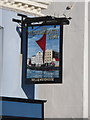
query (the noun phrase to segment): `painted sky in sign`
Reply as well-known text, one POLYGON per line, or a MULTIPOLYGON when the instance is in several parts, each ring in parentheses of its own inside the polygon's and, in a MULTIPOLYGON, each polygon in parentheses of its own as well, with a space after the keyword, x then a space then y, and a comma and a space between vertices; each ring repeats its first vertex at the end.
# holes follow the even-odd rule
MULTIPOLYGON (((53 24, 52 26, 50 25, 46 26, 33 26, 35 27, 32 29, 32 27, 28 27, 28 32, 33 31, 31 30, 35 30, 36 31, 40 30, 38 31, 43 30, 43 27, 45 28, 46 27, 47 30, 56 29, 58 30, 58 37, 59 35, 58 39, 49 39, 49 35, 47 33, 46 38, 46 49, 50 49, 51 51, 51 49, 55 51, 59 52, 60 38, 60 25, 56 25, 55 29, 53 24)), ((40 39, 43 35, 35 35, 32 37, 31 38, 28 34, 28 50, 27 48, 28 52, 28 56, 26 57, 30 58, 34 55, 36 55, 36 53, 40 51, 43 52, 36 42, 36 41, 40 39)))

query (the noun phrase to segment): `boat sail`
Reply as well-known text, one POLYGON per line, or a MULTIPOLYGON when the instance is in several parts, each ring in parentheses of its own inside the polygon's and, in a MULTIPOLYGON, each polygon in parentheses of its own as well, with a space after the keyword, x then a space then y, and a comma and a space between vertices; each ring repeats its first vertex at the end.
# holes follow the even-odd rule
POLYGON ((46 45, 46 32, 45 32, 42 37, 38 40, 36 42, 42 50, 43 52, 43 64, 44 62, 45 55, 46 45))

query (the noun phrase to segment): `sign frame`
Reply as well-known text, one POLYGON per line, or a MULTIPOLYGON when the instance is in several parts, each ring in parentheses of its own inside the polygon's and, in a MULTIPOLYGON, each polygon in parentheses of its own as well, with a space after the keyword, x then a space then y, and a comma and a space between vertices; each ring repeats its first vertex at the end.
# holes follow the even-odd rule
MULTIPOLYGON (((63 25, 59 25, 60 28, 60 36, 59 36, 60 38, 59 38, 59 58, 61 59, 59 60, 59 78, 53 78, 53 81, 51 77, 51 81, 50 78, 48 79, 48 78, 45 79, 44 77, 44 81, 43 78, 34 78, 35 81, 31 81, 33 79, 27 78, 27 67, 25 72, 25 78, 27 79, 25 81, 26 81, 26 83, 31 83, 31 84, 51 84, 52 83, 56 84, 56 83, 62 83, 62 73, 63 73, 63 69, 62 68, 63 68, 63 25)), ((27 40, 26 39, 27 43, 26 44, 28 45, 28 34, 27 34, 27 40)), ((26 58, 27 58, 27 50, 28 48, 26 49, 26 58)), ((29 26, 31 27, 31 25, 29 25, 27 26, 27 30, 29 26)), ((26 66, 27 66, 27 62, 26 62, 26 66)), ((44 26, 47 26, 47 25, 44 25, 44 26)), ((48 26, 50 26, 50 24, 48 26)), ((40 25, 43 26, 43 25, 40 25)), ((58 24, 57 24, 58 25, 58 24)), ((37 25, 38 26, 38 25, 37 25)), ((28 47, 28 46, 27 46, 28 47)))
POLYGON ((22 85, 23 83, 30 84, 61 84, 63 83, 62 78, 63 80, 63 25, 65 25, 69 24, 69 20, 66 18, 56 18, 56 22, 54 18, 54 21, 53 19, 48 22, 48 21, 50 18, 51 17, 47 18, 49 17, 44 18, 46 17, 42 18, 44 17, 39 18, 39 16, 37 20, 37 18, 25 18, 27 19, 23 20, 22 25, 22 36, 21 38, 22 42, 21 47, 22 45, 21 49, 22 55, 23 53, 22 62, 22 85), (27 50, 28 34, 28 27, 30 26, 34 27, 32 26, 47 26, 49 25, 60 25, 60 55, 61 53, 60 58, 60 62, 59 60, 60 66, 60 71, 59 75, 60 75, 59 79, 55 79, 52 81, 45 80, 43 81, 44 80, 36 81, 30 81, 30 79, 27 79, 26 74, 27 76, 27 50), (35 23, 38 22, 38 24, 33 24, 31 23, 35 23), (42 24, 39 22, 44 21, 42 24), (46 18, 46 22, 45 20, 46 18))

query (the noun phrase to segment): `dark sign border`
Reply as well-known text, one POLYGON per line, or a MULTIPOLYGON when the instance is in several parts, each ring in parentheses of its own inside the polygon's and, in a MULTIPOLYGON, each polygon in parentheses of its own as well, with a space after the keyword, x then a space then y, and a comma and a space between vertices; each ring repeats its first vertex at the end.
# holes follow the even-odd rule
MULTIPOLYGON (((54 78, 54 81, 31 81, 30 78, 28 78, 26 77, 27 73, 27 52, 28 38, 28 27, 32 26, 28 24, 27 23, 27 27, 25 24, 24 28, 23 33, 24 31, 23 35, 24 37, 22 38, 26 38, 26 42, 25 44, 25 40, 23 40, 23 49, 24 47, 23 51, 24 50, 23 54, 24 52, 23 57, 23 69, 24 71, 22 75, 24 74, 25 76, 25 82, 28 84, 49 84, 53 83, 54 84, 58 83, 61 84, 62 82, 63 67, 63 24, 57 24, 55 25, 60 25, 60 43, 59 48, 60 46, 59 51, 60 51, 59 54, 60 52, 59 57, 60 58, 59 65, 60 66, 59 73, 59 78, 54 78), (26 45, 26 48, 25 46, 26 45)), ((50 24, 46 25, 48 24, 44 25, 40 24, 41 27, 42 26, 46 26, 53 25, 55 24, 50 24)), ((40 25, 35 25, 35 26, 39 26, 40 25)))
POLYGON ((69 25, 70 22, 68 21, 72 18, 60 17, 62 18, 57 18, 52 16, 36 17, 31 18, 21 14, 18 14, 18 16, 21 16, 21 20, 15 19, 13 19, 13 22, 18 22, 16 23, 21 24, 21 46, 22 62, 22 86, 26 84, 26 85, 30 84, 32 88, 34 84, 52 84, 52 83, 54 84, 59 83, 57 84, 61 84, 63 83, 62 79, 63 81, 63 26, 65 25, 69 25), (36 82, 38 81, 32 82, 26 78, 27 72, 27 49, 28 33, 28 26, 43 26, 47 25, 45 26, 52 25, 60 25, 60 44, 61 42, 60 47, 60 54, 61 52, 60 58, 61 58, 59 62, 61 66, 60 67, 60 78, 58 81, 57 79, 54 81, 42 81, 36 82), (37 24, 34 23, 39 23, 37 24))
POLYGON ((33 84, 31 86, 32 89, 33 87, 33 85, 36 84, 44 84, 55 83, 53 84, 58 83, 62 83, 63 75, 63 25, 69 25, 70 22, 68 21, 72 19, 71 17, 67 18, 68 17, 63 17, 59 18, 52 16, 35 17, 30 18, 30 17, 25 16, 27 15, 20 14, 16 14, 22 18, 20 19, 14 19, 13 17, 12 21, 18 23, 21 27, 21 35, 20 33, 21 41, 21 46, 22 62, 22 88, 24 84, 25 86, 25 83, 29 84, 33 84), (60 55, 61 60, 58 62, 61 64, 60 71, 60 77, 59 81, 57 80, 49 82, 51 81, 45 81, 41 82, 43 81, 35 82, 29 82, 31 81, 26 78, 27 70, 27 48, 28 32, 28 26, 38 26, 40 25, 60 25, 60 42, 61 42, 60 46, 60 50, 61 56, 60 55), (37 25, 34 23, 38 23, 37 25), (41 22, 43 23, 40 23, 41 22))

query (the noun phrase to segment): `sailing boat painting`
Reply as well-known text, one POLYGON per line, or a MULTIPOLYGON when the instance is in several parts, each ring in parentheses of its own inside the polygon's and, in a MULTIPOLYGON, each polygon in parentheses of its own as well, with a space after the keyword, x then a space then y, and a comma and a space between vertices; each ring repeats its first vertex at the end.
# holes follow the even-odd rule
POLYGON ((60 25, 49 25, 45 26, 29 26, 28 29, 28 37, 27 54, 27 79, 30 79, 32 81, 36 81, 34 82, 41 81, 54 81, 54 79, 59 79, 60 75, 60 25))

